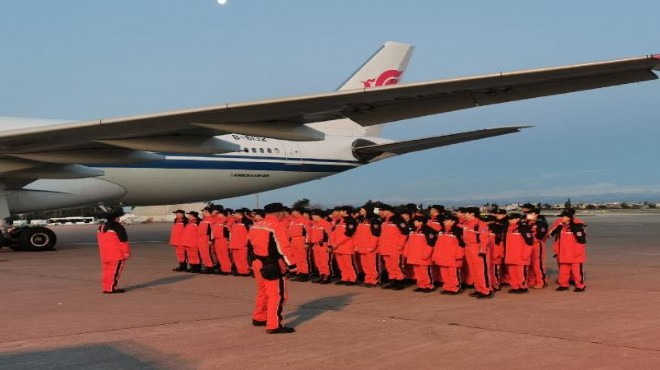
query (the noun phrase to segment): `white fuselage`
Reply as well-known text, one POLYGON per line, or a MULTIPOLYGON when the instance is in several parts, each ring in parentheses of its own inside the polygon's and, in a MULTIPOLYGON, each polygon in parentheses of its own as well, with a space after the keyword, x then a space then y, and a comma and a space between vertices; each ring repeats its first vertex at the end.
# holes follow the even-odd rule
MULTIPOLYGON (((19 213, 121 201, 130 205, 156 205, 215 200, 267 191, 325 177, 366 164, 355 159, 352 154, 352 144, 359 136, 326 135, 324 141, 298 142, 235 134, 229 134, 217 137, 239 145, 242 151, 215 155, 189 155, 161 153, 165 155, 165 160, 135 164, 107 165, 101 164, 93 166, 105 172, 101 177, 78 179, 39 179, 21 188, 7 189, 6 194, 9 207, 14 213, 19 213)), ((4 129, 11 129, 60 123, 63 121, 0 119, 4 129)), ((368 138, 374 142, 382 143, 391 141, 381 138, 368 138)))

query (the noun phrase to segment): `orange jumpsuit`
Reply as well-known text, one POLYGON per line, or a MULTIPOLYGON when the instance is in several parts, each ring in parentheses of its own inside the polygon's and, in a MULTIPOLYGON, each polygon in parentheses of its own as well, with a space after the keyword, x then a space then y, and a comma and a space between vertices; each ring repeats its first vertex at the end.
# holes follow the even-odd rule
POLYGON ((402 256, 407 236, 408 228, 408 224, 399 216, 393 215, 384 219, 381 225, 381 234, 378 245, 378 250, 382 257, 390 280, 398 281, 402 281, 404 277, 402 262, 402 256))
POLYGON ((238 274, 242 275, 246 275, 250 273, 250 270, 248 262, 248 232, 251 222, 247 218, 243 218, 238 220, 232 224, 230 233, 229 250, 235 267, 238 274))
POLYGON ((286 229, 279 219, 271 214, 267 214, 265 218, 251 227, 248 234, 249 241, 253 247, 255 258, 252 264, 257 288, 255 307, 253 314, 253 320, 260 321, 266 321, 266 329, 276 329, 282 326, 282 312, 284 303, 287 298, 286 283, 283 277, 287 267, 292 269, 296 267, 291 261, 291 252, 286 229), (262 266, 267 265, 272 266, 274 263, 279 270, 280 276, 273 279, 266 279, 262 274, 262 266))
POLYGON ((577 219, 573 219, 573 222, 560 224, 552 233, 556 238, 553 244, 553 251, 558 260, 559 266, 559 277, 558 282, 561 287, 568 287, 571 279, 575 282, 575 287, 583 290, 586 286, 583 265, 586 260, 586 238, 585 225, 577 219))
POLYGON ((232 264, 229 252, 229 241, 230 233, 227 225, 228 219, 223 216, 218 216, 213 218, 212 225, 212 231, 213 247, 217 262, 219 265, 219 272, 222 274, 230 274, 232 269, 232 264))
POLYGON ((97 239, 99 247, 100 258, 102 263, 102 270, 101 283, 103 292, 111 292, 117 289, 118 282, 124 267, 126 259, 130 258, 130 247, 127 240, 127 236, 124 227, 118 223, 111 221, 100 225, 97 234, 97 239))
POLYGON ((186 225, 184 219, 176 219, 173 224, 171 230, 169 242, 169 246, 170 245, 175 248, 176 257, 179 264, 186 264, 186 249, 182 242, 184 230, 186 225))
POLYGON ((470 273, 471 278, 473 279, 476 292, 486 295, 492 293, 492 286, 490 281, 488 247, 488 242, 489 234, 487 224, 476 218, 465 222, 461 225, 463 228, 463 238, 466 244, 465 252, 466 260, 470 273))
POLYGON ((356 224, 354 219, 350 217, 346 217, 338 220, 332 232, 331 241, 331 246, 341 274, 341 281, 354 283, 357 279, 357 268, 355 260, 355 246, 353 240, 353 236, 356 229, 356 224))
POLYGON ((320 219, 320 220, 313 222, 310 233, 310 238, 309 240, 312 245, 314 261, 317 268, 322 279, 325 278, 329 278, 331 272, 330 269, 330 261, 328 247, 328 242, 331 234, 332 224, 328 221, 324 219, 320 219))
POLYGON ((380 223, 376 217, 370 218, 367 217, 360 219, 353 237, 354 242, 360 261, 360 263, 365 275, 364 280, 365 284, 378 284, 379 277, 378 258, 377 251, 380 233, 380 223))
POLYGON ((538 218, 535 222, 529 222, 527 223, 531 228, 532 235, 534 236, 534 243, 532 247, 532 253, 530 259, 530 265, 527 282, 528 286, 535 288, 541 288, 547 285, 546 264, 545 265, 546 253, 546 247, 545 243, 547 236, 548 226, 546 222, 538 218))
POLYGON ((527 273, 530 262, 530 258, 532 253, 533 237, 530 230, 523 224, 518 223, 516 224, 513 223, 508 226, 505 239, 505 262, 508 271, 510 284, 513 289, 527 289, 527 273))
MULTIPOLYGON (((431 217, 426 224, 437 232, 441 231, 443 227, 443 222, 442 218, 438 215, 439 216, 431 217)), ((440 285, 443 280, 442 279, 439 266, 435 265, 431 265, 431 269, 432 283, 440 285)))
POLYGON ((288 226, 288 233, 294 260, 297 266, 299 274, 309 274, 309 254, 306 245, 308 228, 310 223, 308 219, 301 215, 291 219, 288 226))
POLYGON ((197 233, 197 237, 198 249, 199 253, 203 267, 209 270, 213 270, 213 262, 211 256, 211 222, 211 218, 205 218, 200 221, 198 228, 197 233))
POLYGON ((198 224, 194 222, 189 222, 185 227, 184 232, 182 238, 182 242, 186 249, 186 254, 188 259, 188 263, 193 267, 199 267, 200 262, 198 250, 198 224))
POLYGON ((412 266, 418 287, 424 289, 433 289, 431 274, 431 270, 433 249, 438 235, 436 231, 429 226, 424 225, 410 233, 405 246, 407 262, 412 266))
POLYGON ((462 238, 463 229, 456 225, 452 229, 439 234, 433 251, 432 260, 435 265, 439 266, 441 275, 443 280, 443 291, 455 293, 460 291, 461 287, 461 274, 460 270, 463 265, 463 261, 465 256, 465 243, 462 238))

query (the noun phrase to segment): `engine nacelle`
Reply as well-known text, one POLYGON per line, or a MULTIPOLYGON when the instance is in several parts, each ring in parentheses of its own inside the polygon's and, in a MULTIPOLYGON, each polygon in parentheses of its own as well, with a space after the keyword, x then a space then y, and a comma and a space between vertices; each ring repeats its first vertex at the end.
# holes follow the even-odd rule
POLYGON ((124 188, 116 184, 96 178, 66 180, 46 179, 38 180, 19 190, 7 190, 6 194, 9 207, 12 213, 22 213, 50 209, 68 208, 95 204, 99 202, 111 202, 120 200, 127 192, 124 188))

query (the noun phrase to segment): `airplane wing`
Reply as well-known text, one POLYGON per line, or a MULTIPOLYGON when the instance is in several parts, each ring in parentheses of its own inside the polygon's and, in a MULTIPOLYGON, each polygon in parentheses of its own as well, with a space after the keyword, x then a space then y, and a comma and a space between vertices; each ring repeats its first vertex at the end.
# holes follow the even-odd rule
POLYGON ((508 127, 502 127, 485 129, 431 137, 419 139, 382 144, 366 143, 362 144, 358 141, 353 149, 354 154, 361 159, 367 161, 386 153, 397 155, 444 146, 476 140, 518 132, 522 129, 532 127, 530 126, 510 126, 508 127))
POLYGON ((155 159, 153 152, 217 153, 237 151, 237 145, 213 137, 225 133, 236 133, 294 140, 318 140, 321 133, 304 124, 348 117, 361 125, 366 126, 480 106, 657 79, 654 70, 660 69, 660 54, 634 58, 593 63, 416 83, 337 91, 328 93, 242 103, 229 103, 207 107, 162 113, 70 123, 16 130, 0 131, 0 173, 22 172, 16 169, 34 167, 36 163, 51 163, 50 171, 55 177, 69 171, 72 177, 85 169, 69 165, 81 164, 82 157, 97 164, 108 158, 128 162, 155 159))

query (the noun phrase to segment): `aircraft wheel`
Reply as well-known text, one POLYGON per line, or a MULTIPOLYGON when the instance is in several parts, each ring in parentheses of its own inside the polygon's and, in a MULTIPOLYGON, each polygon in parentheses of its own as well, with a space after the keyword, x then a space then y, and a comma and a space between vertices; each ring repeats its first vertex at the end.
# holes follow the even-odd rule
POLYGON ((57 240, 55 233, 50 229, 43 227, 28 227, 18 235, 18 245, 20 250, 31 251, 48 251, 53 250, 57 240))

